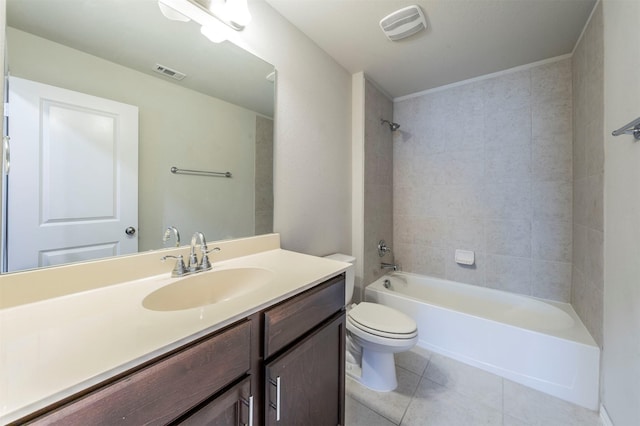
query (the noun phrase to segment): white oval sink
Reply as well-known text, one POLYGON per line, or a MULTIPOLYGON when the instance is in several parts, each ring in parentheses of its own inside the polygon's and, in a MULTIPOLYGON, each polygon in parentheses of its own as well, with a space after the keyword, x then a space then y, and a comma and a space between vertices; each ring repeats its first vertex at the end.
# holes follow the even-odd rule
POLYGON ((251 292, 264 286, 270 282, 273 276, 273 272, 265 269, 257 268, 238 268, 204 272, 182 278, 156 290, 145 297, 142 303, 145 308, 156 311, 171 311, 189 309, 217 303, 226 302, 251 292))

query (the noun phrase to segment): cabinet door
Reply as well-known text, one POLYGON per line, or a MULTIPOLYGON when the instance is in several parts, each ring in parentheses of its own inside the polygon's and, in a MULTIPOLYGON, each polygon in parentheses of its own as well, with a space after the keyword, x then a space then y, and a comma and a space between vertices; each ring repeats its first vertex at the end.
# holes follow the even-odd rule
POLYGON ((338 314, 329 322, 266 365, 266 391, 265 416, 267 425, 331 426, 344 424, 344 397, 345 313, 338 314))
POLYGON ((178 423, 183 426, 230 426, 253 425, 253 398, 251 395, 251 379, 248 377, 201 408, 189 417, 178 423))

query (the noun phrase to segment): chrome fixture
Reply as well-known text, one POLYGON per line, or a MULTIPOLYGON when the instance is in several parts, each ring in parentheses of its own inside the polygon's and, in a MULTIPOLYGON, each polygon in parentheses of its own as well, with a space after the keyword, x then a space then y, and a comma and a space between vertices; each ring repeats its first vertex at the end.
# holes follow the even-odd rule
POLYGON ((174 268, 171 273, 171 277, 180 277, 190 274, 186 267, 182 255, 166 255, 161 258, 161 261, 165 262, 167 258, 173 258, 177 259, 174 268))
POLYGON ((201 33, 212 42, 219 43, 227 39, 229 35, 229 28, 238 31, 242 31, 251 20, 251 16, 248 9, 247 0, 158 0, 159 7, 163 15, 167 18, 176 21, 188 22, 192 20, 201 26, 201 33))
MULTIPOLYGON (((219 247, 208 249, 204 234, 200 232, 195 232, 192 236, 188 266, 186 266, 182 255, 165 255, 160 260, 164 262, 167 258, 172 258, 176 259, 176 264, 171 274, 172 277, 180 277, 212 269, 212 265, 208 257, 209 253, 221 251, 219 247), (195 248, 199 240, 202 258, 199 262, 197 256, 195 248)), ((170 225, 165 233, 165 238, 163 238, 164 242, 172 232, 175 232, 177 244, 176 246, 179 246, 180 237, 176 228, 170 225)))
POLYGON ((180 236, 179 232, 177 228, 173 226, 169 226, 165 231, 162 241, 165 243, 169 240, 172 234, 174 235, 175 239, 175 247, 179 247, 180 245, 180 236))
POLYGON ((391 283, 389 279, 385 279, 383 284, 384 288, 389 289, 391 288, 391 283))
POLYGON ((220 251, 220 247, 216 247, 210 250, 207 247, 206 240, 202 232, 195 232, 192 237, 188 267, 187 269, 190 273, 194 273, 209 270, 213 267, 212 266, 208 258, 208 253, 220 251), (198 261, 195 249, 198 239, 200 242, 200 246, 202 258, 198 263, 198 261))
POLYGON ((398 268, 396 264, 381 262, 381 269, 389 269, 395 271, 397 271, 398 268))
POLYGON ((391 252, 391 248, 387 246, 384 240, 380 240, 378 244, 378 253, 380 257, 383 257, 386 253, 390 253, 391 252))
POLYGON ((633 121, 612 132, 612 136, 619 136, 625 134, 629 134, 633 135, 636 140, 640 140, 640 117, 633 121))
POLYGON ((387 124, 392 132, 398 130, 400 127, 399 123, 391 122, 390 121, 385 119, 381 119, 381 124, 387 124))

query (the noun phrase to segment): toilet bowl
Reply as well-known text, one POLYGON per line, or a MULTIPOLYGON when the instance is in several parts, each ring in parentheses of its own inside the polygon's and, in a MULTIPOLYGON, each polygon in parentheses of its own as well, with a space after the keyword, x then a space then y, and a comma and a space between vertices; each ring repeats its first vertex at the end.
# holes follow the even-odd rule
MULTIPOLYGON (((412 318, 392 308, 379 304, 364 302, 348 306, 354 290, 354 269, 352 265, 346 272, 345 300, 347 305, 347 317, 346 321, 347 337, 347 360, 346 371, 348 375, 365 386, 376 391, 386 392, 394 390, 397 386, 397 382, 394 358, 394 353, 403 352, 409 350, 417 343, 418 337, 417 325, 412 318)), ((325 257, 354 264, 355 257, 339 254, 335 254, 325 257)))

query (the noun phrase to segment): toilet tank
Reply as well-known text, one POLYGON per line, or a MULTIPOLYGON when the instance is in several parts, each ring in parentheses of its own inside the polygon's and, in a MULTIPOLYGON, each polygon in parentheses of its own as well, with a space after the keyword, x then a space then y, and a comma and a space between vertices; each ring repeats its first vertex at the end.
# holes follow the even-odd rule
POLYGON ((353 294, 355 282, 355 266, 356 258, 352 256, 339 253, 330 255, 324 256, 325 258, 344 262, 352 264, 346 271, 345 286, 345 304, 347 304, 351 301, 353 294))

